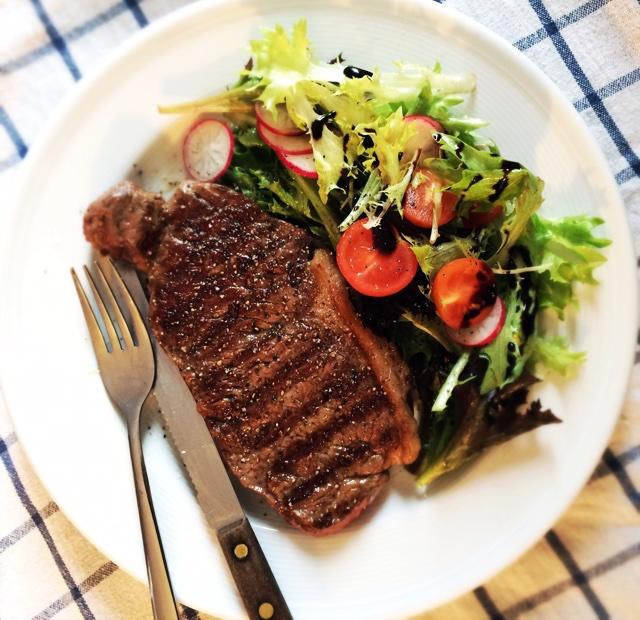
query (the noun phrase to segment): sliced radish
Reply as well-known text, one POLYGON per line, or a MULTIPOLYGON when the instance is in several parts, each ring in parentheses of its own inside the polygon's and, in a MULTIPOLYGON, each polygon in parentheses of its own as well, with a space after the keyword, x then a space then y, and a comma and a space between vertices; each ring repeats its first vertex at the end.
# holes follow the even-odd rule
POLYGON ((190 177, 200 181, 214 181, 225 173, 231 162, 234 149, 234 138, 230 127, 224 122, 213 119, 206 119, 197 122, 191 127, 184 138, 182 151, 184 165, 190 177))
POLYGON ((477 347, 485 346, 493 341, 499 334, 504 324, 506 316, 506 306, 502 299, 498 297, 490 313, 482 322, 477 325, 457 330, 447 328, 447 334, 456 342, 464 346, 477 347))
POLYGON ((443 131, 442 125, 436 120, 428 116, 422 115, 409 115, 404 118, 404 122, 411 123, 414 129, 414 133, 407 143, 404 150, 403 157, 403 161, 409 161, 413 159, 418 151, 421 150, 421 157, 437 157, 439 150, 439 145, 433 138, 433 133, 443 131))
POLYGON ((289 115, 284 104, 277 105, 275 114, 267 110, 262 103, 255 103, 255 110, 258 120, 274 133, 286 136, 298 136, 305 133, 297 127, 289 115))
POLYGON ((313 154, 291 155, 276 151, 276 154, 280 161, 289 169, 301 176, 309 178, 318 178, 318 175, 315 166, 313 154))
POLYGON ((266 144, 275 150, 283 154, 293 155, 302 154, 307 154, 312 152, 312 147, 307 136, 303 135, 297 136, 286 136, 273 132, 265 125, 259 121, 257 123, 257 132, 266 144))

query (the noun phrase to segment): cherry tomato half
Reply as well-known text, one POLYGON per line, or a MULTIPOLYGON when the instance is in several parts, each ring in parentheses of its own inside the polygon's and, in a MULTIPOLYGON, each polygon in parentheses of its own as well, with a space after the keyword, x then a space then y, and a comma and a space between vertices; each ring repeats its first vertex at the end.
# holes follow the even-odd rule
POLYGON ((497 295, 495 277, 490 267, 483 261, 473 258, 461 258, 448 263, 438 271, 432 283, 431 296, 436 308, 436 312, 443 322, 449 327, 456 330, 476 325, 482 322, 490 313, 495 303, 497 295))
POLYGON ((341 237, 337 245, 336 252, 337 264, 343 276, 354 289, 367 296, 382 297, 397 293, 410 283, 415 275, 418 265, 416 257, 408 244, 397 238, 396 231, 392 229, 392 233, 396 238, 395 246, 389 253, 378 249, 374 245, 374 237, 372 231, 364 227, 367 219, 361 219, 350 226, 341 237))
POLYGON ((502 205, 494 205, 489 211, 479 211, 474 209, 475 204, 464 219, 463 224, 466 228, 481 228, 486 226, 492 222, 502 214, 503 209, 502 205))
MULTIPOLYGON (((431 228, 433 224, 433 214, 434 204, 433 200, 434 184, 440 184, 439 180, 432 172, 425 170, 418 170, 405 192, 403 199, 403 217, 410 223, 423 228, 431 228)), ((439 227, 449 222, 455 217, 456 211, 457 196, 450 192, 443 192, 441 196, 441 207, 438 222, 439 227)))

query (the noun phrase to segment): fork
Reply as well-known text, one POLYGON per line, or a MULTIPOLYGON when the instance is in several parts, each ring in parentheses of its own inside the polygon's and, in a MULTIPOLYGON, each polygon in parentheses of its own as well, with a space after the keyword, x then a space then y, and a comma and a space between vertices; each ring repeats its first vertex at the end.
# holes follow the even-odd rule
POLYGON ((154 382, 155 374, 155 362, 151 342, 141 315, 120 275, 111 261, 101 257, 96 263, 97 283, 85 265, 84 269, 105 331, 103 331, 74 269, 71 273, 89 331, 103 382, 111 401, 126 419, 131 459, 154 618, 158 620, 178 620, 178 614, 152 504, 141 445, 140 432, 141 410, 154 382), (117 303, 111 283, 116 285, 122 307, 117 303), (124 319, 123 310, 128 317, 131 325, 124 319))

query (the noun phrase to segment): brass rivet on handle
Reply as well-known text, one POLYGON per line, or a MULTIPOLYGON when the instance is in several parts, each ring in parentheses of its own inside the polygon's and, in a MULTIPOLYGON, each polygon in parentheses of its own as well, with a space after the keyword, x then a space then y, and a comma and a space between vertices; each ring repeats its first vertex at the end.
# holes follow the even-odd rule
POLYGON ((261 619, 268 620, 273 617, 274 613, 274 606, 269 603, 265 602, 260 605, 258 609, 258 613, 261 619))
POLYGON ((235 556, 239 559, 243 559, 247 557, 249 552, 248 546, 242 543, 235 546, 234 551, 235 556))

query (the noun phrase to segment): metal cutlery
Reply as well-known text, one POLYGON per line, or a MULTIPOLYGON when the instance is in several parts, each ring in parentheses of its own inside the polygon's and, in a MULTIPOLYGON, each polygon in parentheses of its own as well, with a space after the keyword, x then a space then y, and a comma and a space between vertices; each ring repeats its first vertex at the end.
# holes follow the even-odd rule
POLYGON ((71 270, 73 279, 90 335, 103 382, 110 399, 126 420, 132 466, 154 618, 161 620, 178 620, 178 614, 151 500, 141 445, 140 432, 141 409, 154 383, 155 365, 153 350, 145 324, 132 298, 110 259, 101 258, 96 263, 97 282, 92 276, 88 269, 84 267, 100 318, 96 316, 75 271, 71 270), (112 287, 116 288, 122 307, 116 301, 112 287))

